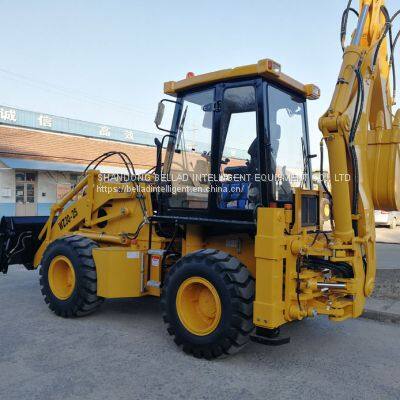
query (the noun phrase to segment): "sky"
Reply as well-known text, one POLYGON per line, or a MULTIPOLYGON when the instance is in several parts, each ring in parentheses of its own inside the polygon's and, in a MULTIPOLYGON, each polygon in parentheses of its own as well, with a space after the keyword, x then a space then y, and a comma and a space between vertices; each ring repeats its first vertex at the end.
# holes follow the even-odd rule
MULTIPOLYGON (((158 101, 163 97, 163 85, 165 81, 183 79, 188 71, 198 74, 220 69, 254 63, 263 58, 272 58, 281 64, 283 72, 304 83, 316 83, 322 90, 321 100, 309 102, 308 108, 312 151, 317 152, 320 136, 317 119, 327 110, 332 95, 341 63, 342 53, 339 40, 340 18, 348 0, 262 0, 249 1, 219 0, 184 1, 90 0, 34 0, 0 0, 0 30, 1 34, 0 55, 0 104, 99 123, 156 132, 153 122, 158 101)), ((396 0, 387 0, 387 6, 393 13, 396 0)), ((354 27, 355 19, 350 17, 349 26, 354 27)))

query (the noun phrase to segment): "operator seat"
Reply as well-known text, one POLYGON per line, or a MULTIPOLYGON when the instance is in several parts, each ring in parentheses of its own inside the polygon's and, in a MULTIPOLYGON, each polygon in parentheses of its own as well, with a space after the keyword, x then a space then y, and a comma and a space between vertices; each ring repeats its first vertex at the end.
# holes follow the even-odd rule
MULTIPOLYGON (((279 143, 281 136, 281 126, 276 124, 271 125, 270 134, 271 151, 272 159, 272 173, 276 173, 276 158, 278 151, 279 147, 279 143)), ((259 165, 259 160, 258 155, 259 153, 258 138, 256 138, 249 147, 248 152, 250 156, 249 169, 249 173, 253 174, 258 173, 259 165)), ((268 137, 269 136, 265 135, 264 140, 265 143, 268 143, 268 137)))

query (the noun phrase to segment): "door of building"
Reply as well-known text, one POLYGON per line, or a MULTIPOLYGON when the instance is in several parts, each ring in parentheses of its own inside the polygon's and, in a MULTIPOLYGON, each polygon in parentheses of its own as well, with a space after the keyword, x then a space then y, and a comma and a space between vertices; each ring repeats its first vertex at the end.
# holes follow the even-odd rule
POLYGON ((16 216, 34 216, 37 214, 36 185, 36 172, 16 171, 15 175, 16 205, 16 216))

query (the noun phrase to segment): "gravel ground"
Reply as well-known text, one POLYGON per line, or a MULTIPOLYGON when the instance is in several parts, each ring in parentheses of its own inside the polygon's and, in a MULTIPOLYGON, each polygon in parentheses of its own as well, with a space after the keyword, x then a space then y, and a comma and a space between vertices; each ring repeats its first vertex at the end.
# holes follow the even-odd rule
POLYGON ((47 399, 141 399, 241 399, 319 399, 324 398, 347 399, 400 399, 400 326, 362 319, 336 324, 322 318, 293 323, 285 330, 292 338, 291 344, 274 348, 251 343, 237 355, 211 362, 194 359, 180 351, 167 334, 161 318, 157 299, 107 301, 96 314, 80 319, 68 320, 57 317, 50 312, 40 296, 37 272, 10 269, 9 275, 0 277, 0 302, 2 306, 0 317, 0 400, 47 399))

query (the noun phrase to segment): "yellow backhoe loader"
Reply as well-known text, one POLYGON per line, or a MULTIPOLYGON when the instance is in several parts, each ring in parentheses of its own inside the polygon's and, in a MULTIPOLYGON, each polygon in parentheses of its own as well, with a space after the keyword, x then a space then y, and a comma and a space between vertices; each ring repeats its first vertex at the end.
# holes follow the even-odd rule
POLYGON ((40 268, 40 283, 45 302, 54 313, 63 317, 76 317, 94 312, 105 299, 159 296, 168 332, 185 352, 209 359, 240 350, 249 340, 271 345, 287 343, 289 338, 280 333, 280 327, 288 322, 324 314, 336 322, 362 315, 366 299, 373 291, 376 271, 374 209, 400 211, 399 174, 400 112, 393 114, 395 80, 393 55, 399 36, 393 33, 393 24, 400 12, 390 15, 382 0, 361 0, 358 11, 349 2, 343 14, 341 32, 343 63, 329 110, 320 118, 321 150, 325 144, 329 157, 330 183, 325 178, 321 161, 321 185, 315 189, 312 183, 306 101, 320 98, 319 88, 312 84, 302 84, 283 73, 281 65, 268 58, 254 64, 200 75, 188 74, 185 79, 165 83, 164 91, 169 97, 159 103, 155 124, 166 133, 161 140, 155 139, 157 154, 154 169, 138 175, 130 158, 124 153, 106 153, 92 162, 74 189, 52 207, 49 217, 3 217, 1 224, 0 270, 7 273, 8 265, 22 263, 29 269, 40 268), (126 167, 126 174, 109 176, 100 173, 96 167, 109 158, 119 156, 126 167), (347 46, 346 33, 350 12, 357 15, 358 23, 347 46), (162 122, 165 108, 173 109, 171 125, 162 122), (330 209, 330 224, 324 223, 326 203, 330 209))

